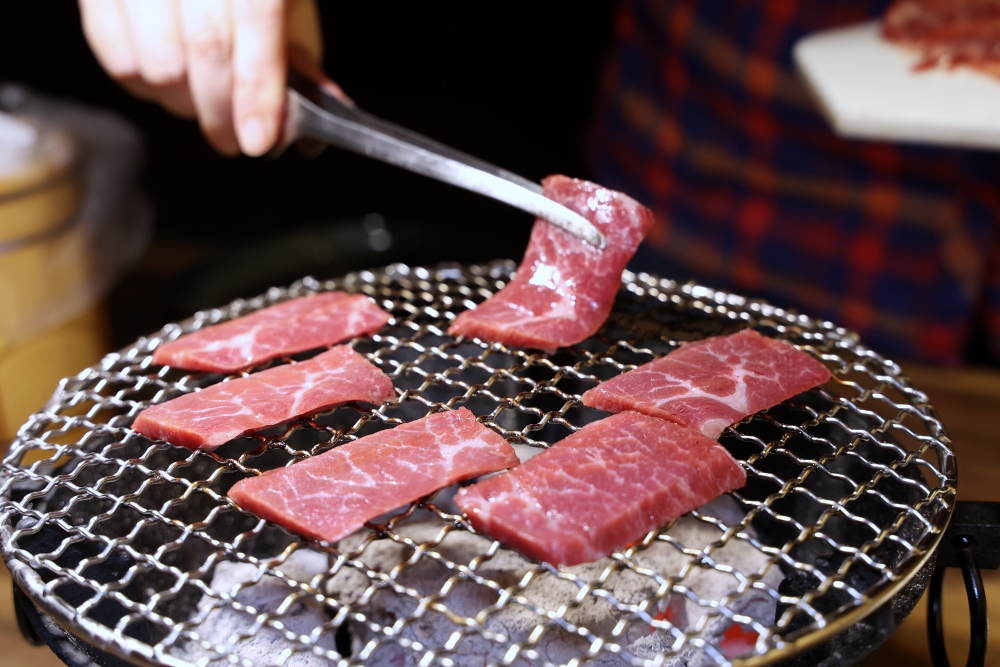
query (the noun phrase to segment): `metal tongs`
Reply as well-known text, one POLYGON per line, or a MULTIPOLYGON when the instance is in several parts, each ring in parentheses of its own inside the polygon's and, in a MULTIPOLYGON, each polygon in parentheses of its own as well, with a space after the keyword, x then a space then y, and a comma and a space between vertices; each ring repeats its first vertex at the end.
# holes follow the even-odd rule
POLYGON ((369 114, 330 95, 306 77, 290 71, 283 135, 275 152, 280 152, 298 140, 309 139, 336 146, 499 200, 550 222, 599 249, 603 249, 606 242, 601 232, 584 217, 544 196, 541 185, 369 114))

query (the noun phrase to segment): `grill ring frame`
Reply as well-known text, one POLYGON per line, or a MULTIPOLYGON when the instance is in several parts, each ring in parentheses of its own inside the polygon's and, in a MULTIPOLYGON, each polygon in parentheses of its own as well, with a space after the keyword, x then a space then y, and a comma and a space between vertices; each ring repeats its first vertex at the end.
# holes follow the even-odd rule
MULTIPOLYGON (((826 322, 819 322, 760 301, 688 283, 683 285, 649 275, 624 273, 622 295, 658 306, 683 303, 685 309, 696 308, 727 324, 767 326, 805 331, 818 348, 853 350, 865 364, 873 363, 897 386, 911 388, 897 365, 861 346, 856 335, 826 322)), ((865 601, 835 615, 821 627, 805 626, 762 654, 733 660, 732 665, 763 665, 778 662, 829 640, 875 611, 897 594, 931 558, 950 518, 957 487, 957 469, 953 449, 924 395, 918 407, 924 418, 935 421, 939 430, 932 438, 939 453, 940 483, 924 506, 936 508, 928 519, 929 531, 923 536, 906 564, 889 583, 879 586, 865 601)), ((465 295, 464 304, 484 298, 511 277, 515 265, 507 260, 479 266, 444 265, 430 269, 394 265, 378 271, 354 273, 334 281, 301 280, 285 290, 273 289, 256 299, 235 302, 226 309, 205 310, 179 325, 167 325, 158 334, 141 340, 110 358, 146 356, 158 342, 199 326, 244 313, 280 299, 321 289, 344 289, 372 293, 378 299, 379 288, 407 275, 415 285, 433 276, 455 276, 472 277, 478 286, 465 295)), ((10 520, 18 511, 11 503, 11 454, 0 471, 0 488, 6 489, 0 499, 0 548, 17 583, 33 601, 71 633, 125 659, 152 665, 186 665, 190 663, 134 639, 74 612, 49 592, 30 560, 11 546, 16 530, 10 520)), ((10 452, 31 439, 32 425, 71 395, 73 379, 64 380, 46 408, 27 422, 10 452)), ((407 289, 409 306, 422 297, 419 291, 407 289)), ((532 352, 526 357, 545 357, 532 352)), ((88 370, 76 377, 85 377, 88 370)))

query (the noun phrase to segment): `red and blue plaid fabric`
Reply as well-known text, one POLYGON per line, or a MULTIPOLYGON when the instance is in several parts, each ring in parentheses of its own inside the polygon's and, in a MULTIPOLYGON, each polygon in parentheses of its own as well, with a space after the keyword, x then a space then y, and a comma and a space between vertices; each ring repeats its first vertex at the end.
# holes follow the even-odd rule
POLYGON ((590 148, 597 181, 639 198, 656 211, 658 220, 633 267, 679 278, 691 278, 753 294, 859 331, 868 344, 887 355, 948 364, 960 363, 974 323, 982 322, 994 341, 1000 341, 1000 247, 996 230, 1000 203, 996 191, 999 161, 990 153, 839 139, 831 132, 794 71, 790 52, 798 39, 812 32, 881 16, 888 2, 857 0, 818 1, 772 0, 624 0, 618 12, 613 56, 605 76, 590 148))

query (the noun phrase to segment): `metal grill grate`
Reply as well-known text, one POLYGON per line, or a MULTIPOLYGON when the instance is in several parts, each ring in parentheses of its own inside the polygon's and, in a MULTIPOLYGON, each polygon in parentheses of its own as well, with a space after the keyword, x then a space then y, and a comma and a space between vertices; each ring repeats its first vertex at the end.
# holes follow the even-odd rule
POLYGON ((512 262, 416 269, 398 265, 322 283, 311 279, 171 325, 61 384, 48 405, 25 425, 0 470, 0 545, 13 575, 34 601, 80 636, 133 661, 148 664, 440 664, 746 664, 772 662, 847 627, 902 588, 935 548, 955 500, 956 467, 949 441, 924 394, 910 387, 897 365, 864 348, 853 333, 756 301, 705 288, 626 272, 615 310, 599 335, 554 356, 455 339, 444 333, 455 314, 490 296, 512 276, 512 262), (320 453, 335 445, 437 410, 465 405, 524 452, 546 447, 601 415, 577 402, 585 389, 691 340, 750 327, 788 340, 822 360, 835 372, 833 381, 729 428, 719 440, 746 465, 747 486, 598 563, 560 569, 527 560, 485 537, 474 535, 450 500, 453 488, 381 519, 336 545, 309 543, 234 507, 224 493, 239 478, 320 453), (149 353, 165 339, 289 298, 329 288, 364 292, 396 318, 377 335, 350 343, 394 379, 399 399, 372 411, 354 404, 237 440, 209 454, 152 442, 128 429, 142 408, 226 378, 154 366, 149 353))

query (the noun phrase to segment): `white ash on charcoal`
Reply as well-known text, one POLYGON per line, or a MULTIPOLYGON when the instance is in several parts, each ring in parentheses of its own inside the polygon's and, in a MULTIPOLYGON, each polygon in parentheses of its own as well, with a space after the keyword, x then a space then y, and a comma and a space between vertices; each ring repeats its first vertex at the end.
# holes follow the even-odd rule
MULTIPOLYGON (((252 631, 255 620, 253 615, 226 605, 209 612, 203 621, 192 628, 203 640, 226 647, 226 655, 205 649, 196 642, 189 641, 182 645, 180 657, 200 666, 219 667, 232 664, 231 655, 253 666, 313 667, 329 667, 332 663, 321 656, 302 652, 303 644, 288 639, 276 629, 266 626, 252 631)), ((258 614, 276 611, 294 590, 279 577, 265 575, 256 583, 245 587, 234 596, 237 602, 254 608, 258 614)), ((322 605, 312 600, 301 599, 279 617, 287 629, 299 635, 308 635, 330 620, 322 605)), ((326 554, 302 549, 295 552, 277 569, 295 581, 308 582, 316 575, 327 570, 329 560, 326 554)), ((258 567, 253 564, 224 561, 216 565, 211 584, 212 591, 232 595, 236 586, 252 582, 258 574, 258 567)), ((198 614, 202 613, 219 600, 205 594, 198 605, 198 614)), ((332 633, 328 632, 317 643, 324 649, 333 649, 335 642, 332 633)))
MULTIPOLYGON (((476 574, 495 583, 499 591, 521 584, 521 601, 511 599, 496 607, 501 595, 496 590, 463 577, 432 554, 439 554, 445 561, 468 566, 492 547, 489 539, 459 530, 443 533, 443 523, 436 519, 412 520, 397 524, 396 533, 421 544, 441 539, 440 545, 416 558, 413 548, 389 539, 374 540, 357 559, 376 573, 391 573, 395 583, 413 592, 405 595, 381 586, 359 569, 347 568, 337 573, 328 584, 328 594, 364 614, 370 620, 427 649, 441 650, 461 666, 503 662, 512 642, 523 645, 529 652, 523 652, 513 664, 525 667, 547 662, 560 665, 586 654, 590 643, 537 614, 566 608, 565 621, 603 637, 610 637, 622 620, 629 617, 604 596, 581 593, 580 584, 547 572, 532 573, 537 568, 509 549, 501 549, 475 566, 476 574), (439 596, 436 600, 458 617, 477 620, 496 641, 429 608, 419 612, 419 597, 439 596)), ((695 556, 660 541, 636 554, 634 560, 639 567, 678 578, 676 585, 686 587, 691 595, 672 594, 649 610, 650 615, 673 622, 676 631, 658 629, 638 620, 619 628, 617 642, 635 658, 651 659, 678 646, 682 631, 714 646, 727 646, 723 638, 733 623, 717 614, 710 614, 713 604, 736 592, 740 581, 733 575, 695 563, 695 556)), ((621 604, 637 604, 654 598, 660 584, 655 578, 626 569, 613 569, 614 560, 608 559, 561 570, 601 589, 621 604)), ((376 633, 368 624, 352 622, 352 655, 370 667, 409 667, 420 661, 423 651, 408 649, 395 639, 376 633)), ((711 558, 748 575, 762 569, 768 557, 745 540, 734 539, 712 552, 711 558)), ((720 529, 691 517, 679 519, 668 533, 685 550, 698 552, 721 537, 720 529)), ((768 626, 774 622, 775 600, 753 588, 729 601, 728 608, 768 626)), ((664 664, 673 666, 699 666, 718 662, 707 653, 690 645, 664 664)), ((726 495, 703 509, 729 525, 743 517, 736 503, 726 495)), ((752 649, 753 634, 728 636, 727 658, 752 649)), ((630 663, 626 658, 606 651, 593 660, 602 667, 617 667, 630 663)), ((340 552, 347 553, 358 546, 364 534, 357 534, 340 542, 340 552)), ((783 577, 776 567, 769 568, 762 579, 774 589, 783 577)))
MULTIPOLYGON (((395 583, 410 590, 412 595, 399 595, 355 567, 342 567, 327 584, 327 594, 385 628, 398 627, 403 642, 377 634, 368 624, 351 621, 353 657, 369 667, 409 667, 418 663, 424 650, 454 646, 448 655, 463 667, 502 661, 513 642, 526 648, 513 664, 525 667, 547 662, 559 665, 586 654, 590 643, 538 615, 565 607, 564 620, 607 638, 627 615, 605 598, 592 593, 581 595, 578 583, 541 571, 508 548, 478 562, 474 572, 497 585, 496 590, 458 575, 445 561, 467 566, 490 550, 493 541, 459 530, 444 533, 442 521, 424 513, 398 523, 396 533, 422 545, 443 538, 440 544, 416 559, 411 547, 388 539, 376 539, 357 557, 370 571, 392 575, 395 583), (440 594, 439 602, 458 617, 477 619, 494 638, 484 637, 478 630, 458 625, 445 614, 429 609, 415 617, 419 598, 440 594), (508 600, 497 608, 498 591, 522 584, 517 600, 508 600), (416 642, 422 650, 401 645, 416 642), (545 630, 532 635, 540 624, 545 630)), ((738 591, 737 577, 696 563, 694 554, 720 538, 721 531, 708 523, 686 516, 675 523, 668 532, 678 546, 659 541, 634 555, 636 566, 677 578, 675 584, 686 587, 690 595, 673 594, 649 608, 649 614, 675 624, 673 633, 636 620, 619 631, 617 641, 633 658, 652 659, 675 648, 682 631, 718 648, 733 624, 726 618, 710 612, 714 603, 738 591)), ((203 639, 226 648, 226 656, 189 641, 180 648, 182 659, 208 667, 230 664, 233 656, 250 665, 327 666, 331 662, 314 654, 301 652, 302 645, 269 626, 253 630, 254 616, 225 606, 211 611, 194 629, 203 639)), ((608 559, 561 570, 606 592, 620 604, 637 604, 654 597, 659 584, 654 578, 626 569, 607 571, 614 561, 608 559)), ((275 612, 293 590, 282 579, 268 575, 239 591, 235 599, 259 612, 275 612)), ((733 539, 710 554, 716 563, 750 574, 765 566, 766 556, 744 540, 733 539)), ((280 617, 288 630, 306 636, 330 620, 329 611, 313 600, 300 600, 280 617)), ((775 601, 761 591, 749 590, 729 601, 728 608, 768 626, 774 622, 775 601)), ((295 553, 278 569, 293 580, 304 582, 328 570, 328 555, 303 549, 295 553)), ((231 593, 237 585, 252 582, 259 572, 255 565, 225 562, 217 564, 210 587, 219 593, 231 593)), ((706 651, 689 646, 663 664, 673 667, 699 667, 718 663, 706 651)), ((726 495, 702 509, 730 526, 743 516, 734 501, 726 495)), ((729 659, 752 648, 752 635, 738 636, 725 650, 729 659)), ((629 662, 622 656, 603 651, 592 663, 601 667, 621 667, 629 662)), ((349 553, 368 534, 363 531, 339 543, 341 553, 349 553)), ((773 566, 762 579, 775 589, 782 576, 773 566)), ((319 643, 323 649, 335 648, 332 633, 325 633, 319 643)), ((451 493, 445 491, 434 500, 439 507, 449 507, 451 493)), ((216 599, 205 595, 197 607, 202 614, 216 599)))

